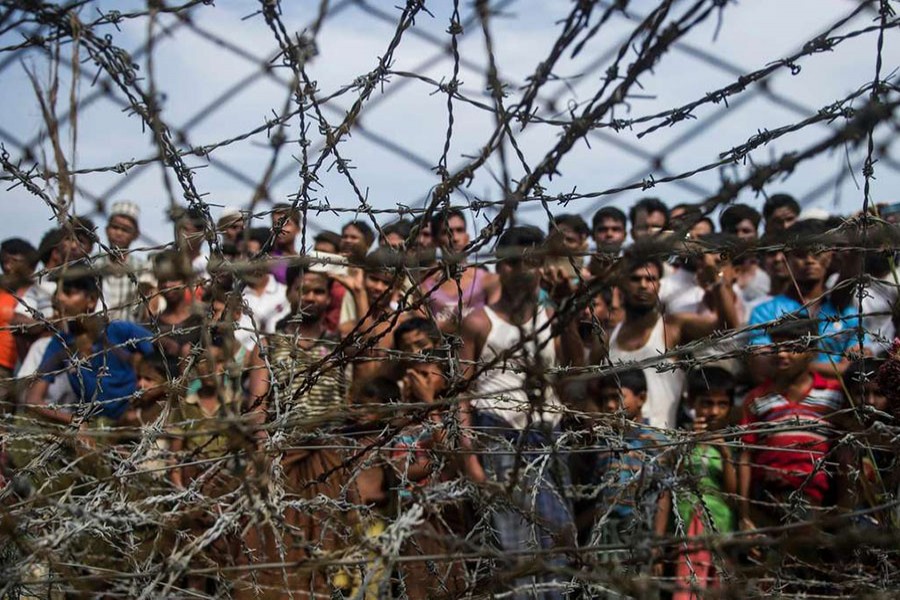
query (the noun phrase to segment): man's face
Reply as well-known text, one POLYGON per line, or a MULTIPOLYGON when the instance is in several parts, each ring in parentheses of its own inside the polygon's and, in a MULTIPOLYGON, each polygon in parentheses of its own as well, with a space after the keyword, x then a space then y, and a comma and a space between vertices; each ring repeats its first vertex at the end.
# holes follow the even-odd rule
POLYGON ((786 256, 783 250, 779 249, 766 252, 763 257, 763 267, 766 272, 772 279, 784 281, 790 278, 790 274, 788 268, 786 256))
POLYGON ((568 251, 575 255, 586 252, 588 246, 587 237, 578 233, 573 229, 565 225, 560 225, 558 228, 563 246, 568 251))
POLYGON ((238 242, 244 229, 244 221, 242 216, 237 216, 222 225, 221 232, 225 240, 235 244, 238 242))
MULTIPOLYGON (((299 308, 303 314, 315 319, 322 317, 328 310, 331 300, 327 277, 320 273, 311 273, 307 272, 293 284, 291 290, 299 301, 299 308)), ((293 300, 289 298, 293 305, 293 300)))
POLYGON ((434 247, 434 241, 431 229, 430 224, 426 223, 422 223, 419 230, 416 242, 416 247, 420 250, 426 250, 434 247))
POLYGON ((700 220, 692 226, 689 232, 692 239, 698 239, 713 232, 712 227, 708 221, 704 220, 700 220))
POLYGON ((462 252, 468 244, 470 240, 467 230, 465 221, 461 218, 457 216, 451 216, 445 223, 441 230, 437 234, 438 243, 442 248, 446 248, 456 252, 462 252))
POLYGON ((728 393, 722 390, 706 390, 694 396, 694 405, 695 417, 704 421, 709 430, 715 430, 723 428, 731 409, 732 403, 731 399, 728 393))
POLYGON ((182 279, 163 279, 158 281, 158 288, 160 293, 168 305, 173 307, 178 306, 183 302, 185 295, 185 281, 182 279))
POLYGON ((400 352, 412 354, 419 353, 433 349, 435 346, 431 338, 423 331, 418 329, 414 329, 403 334, 397 341, 397 347, 400 352))
POLYGON ((643 210, 638 210, 635 216, 635 221, 632 225, 632 238, 636 241, 655 236, 664 230, 666 222, 666 215, 659 211, 647 212, 643 210))
POLYGON ((138 236, 138 229, 134 222, 129 218, 122 215, 113 215, 110 219, 106 228, 106 232, 109 244, 112 248, 124 250, 129 248, 138 236))
POLYGON ((446 380, 440 366, 434 363, 421 362, 417 362, 410 365, 406 370, 414 372, 423 377, 427 386, 437 395, 441 393, 446 388, 446 380))
POLYGON ((34 273, 34 267, 30 265, 26 257, 20 254, 13 254, 3 251, 0 255, 0 265, 4 274, 13 280, 18 283, 23 283, 31 280, 34 273))
POLYGON ((800 284, 815 284, 820 282, 824 282, 828 275, 828 271, 831 261, 831 252, 814 252, 807 249, 799 248, 790 251, 787 255, 787 264, 791 276, 800 284))
POLYGON ((295 241, 300 229, 298 224, 290 218, 288 212, 283 211, 272 213, 272 228, 281 227, 276 239, 277 243, 280 247, 289 247, 293 248, 295 241))
POLYGON ((789 207, 783 206, 774 211, 766 222, 766 232, 772 232, 783 231, 793 226, 797 220, 798 214, 789 207))
POLYGON ((619 247, 624 244, 626 237, 625 223, 617 220, 611 217, 605 217, 594 231, 594 239, 598 248, 609 247, 619 247))
POLYGON ((377 304, 381 306, 385 306, 389 304, 391 300, 391 294, 389 293, 393 285, 393 278, 388 274, 376 271, 367 272, 365 279, 365 286, 368 297, 371 304, 377 304))
POLYGON ((63 283, 58 283, 56 294, 54 298, 55 306, 60 316, 64 318, 72 318, 93 313, 96 307, 97 301, 97 296, 82 289, 63 283))
POLYGON ((65 262, 82 259, 89 256, 93 248, 93 243, 89 238, 84 235, 80 235, 73 233, 68 233, 60 243, 60 248, 63 259, 65 262))
POLYGON ((650 309, 658 306, 659 298, 660 272, 656 264, 648 263, 639 266, 630 272, 621 288, 623 293, 624 304, 626 308, 650 309))
POLYGON ((753 241, 758 238, 758 232, 752 221, 748 219, 741 220, 735 228, 735 235, 742 240, 753 241))
POLYGON ((603 385, 599 391, 599 400, 601 409, 609 413, 615 413, 623 410, 629 420, 640 420, 642 408, 646 398, 646 393, 639 394, 626 387, 619 388, 611 385, 603 385))
POLYGON ((497 264, 496 270, 502 289, 507 292, 511 292, 523 298, 532 298, 536 296, 540 285, 543 262, 539 257, 532 256, 523 258, 512 258, 500 260, 497 264))
POLYGON ((345 256, 359 258, 366 255, 367 247, 365 237, 360 230, 353 226, 347 226, 342 231, 341 244, 340 253, 345 256))

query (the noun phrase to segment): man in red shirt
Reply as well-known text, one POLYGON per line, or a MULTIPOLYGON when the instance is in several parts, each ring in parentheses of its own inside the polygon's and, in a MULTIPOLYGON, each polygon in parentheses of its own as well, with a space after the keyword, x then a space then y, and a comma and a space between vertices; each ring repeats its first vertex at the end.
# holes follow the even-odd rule
POLYGON ((814 320, 791 320, 773 328, 770 333, 774 348, 770 348, 770 379, 749 393, 745 400, 742 424, 748 432, 743 436, 744 449, 739 464, 739 485, 741 530, 752 530, 759 526, 776 525, 788 521, 806 520, 811 510, 822 505, 830 488, 830 477, 825 464, 832 446, 834 434, 832 420, 843 405, 843 396, 838 381, 825 378, 809 369, 817 354, 815 340, 818 336, 818 323, 814 320))

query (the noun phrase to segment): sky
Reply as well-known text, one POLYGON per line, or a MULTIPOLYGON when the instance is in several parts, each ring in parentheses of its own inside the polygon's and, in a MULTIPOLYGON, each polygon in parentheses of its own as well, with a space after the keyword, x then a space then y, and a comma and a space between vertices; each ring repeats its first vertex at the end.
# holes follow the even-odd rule
MULTIPOLYGON (((143 89, 152 83, 161 96, 162 117, 183 148, 205 146, 246 134, 279 114, 288 100, 290 71, 268 60, 278 47, 254 1, 219 0, 215 6, 199 5, 190 10, 190 27, 170 15, 125 20, 96 30, 132 55, 143 89), (142 52, 150 31, 170 30, 155 40, 151 57, 142 52)), ((834 51, 801 58, 794 73, 779 70, 764 89, 755 86, 728 103, 701 107, 692 118, 639 138, 640 129, 594 131, 563 158, 558 175, 541 183, 549 194, 594 192, 694 169, 761 132, 801 121, 874 79, 876 31, 842 42, 834 51)), ((365 102, 359 121, 338 150, 348 163, 356 189, 328 157, 312 196, 325 210, 308 214, 309 231, 337 230, 360 209, 359 195, 375 210, 396 210, 398 206, 421 207, 440 178, 434 171, 443 150, 448 126, 447 97, 428 82, 398 74, 404 71, 447 83, 452 77, 453 61, 445 50, 452 2, 429 3, 396 47, 390 75, 365 102)), ((625 119, 658 113, 694 100, 801 48, 804 43, 846 16, 858 5, 852 0, 743 0, 727 3, 719 15, 695 28, 640 81, 641 87, 614 110, 616 118, 625 119)), ((322 106, 324 118, 336 126, 360 94, 352 84, 375 67, 393 37, 400 12, 395 2, 373 0, 368 3, 334 2, 316 38, 317 54, 307 66, 321 98, 346 90, 322 106)), ((83 51, 74 95, 81 100, 74 129, 67 118, 60 129, 67 160, 75 169, 98 169, 153 156, 152 139, 138 116, 124 109, 121 92, 99 93, 104 78, 83 51)), ((557 38, 573 3, 560 1, 504 0, 488 22, 496 66, 511 105, 557 38)), ((52 67, 46 52, 1 51, 0 140, 13 161, 33 157, 54 171, 55 163, 28 70, 46 87, 52 67)), ((597 92, 612 55, 655 2, 635 0, 626 15, 618 13, 574 56, 566 52, 536 104, 542 117, 562 119, 597 92)), ((226 205, 246 209, 274 153, 265 131, 199 156, 185 157, 198 190, 215 218, 226 205)), ((132 200, 142 206, 143 247, 154 246, 173 237, 165 213, 170 202, 159 163, 118 172, 105 171, 78 175, 74 213, 91 213, 97 201, 132 200)), ((862 150, 845 148, 820 157, 764 188, 766 193, 787 192, 831 213, 848 214, 862 207, 862 150)), ((723 176, 738 178, 747 168, 744 164, 693 176, 689 182, 548 206, 550 213, 575 212, 588 218, 604 203, 625 208, 642 195, 657 195, 669 204, 698 201, 717 190, 723 176)), ((2 237, 23 237, 36 243, 53 222, 52 212, 42 199, 4 181, 2 237)), ((459 3, 465 30, 459 37, 461 93, 488 104, 485 37, 469 2, 459 3)), ((479 153, 495 128, 492 113, 456 100, 448 162, 451 172, 479 153)), ((272 202, 290 201, 299 189, 299 118, 293 118, 285 131, 287 141, 275 163, 279 176, 268 191, 272 202)), ((495 155, 453 199, 454 204, 502 200, 501 163, 495 155)), ((750 154, 757 165, 826 139, 842 120, 792 133, 750 154)), ((526 165, 533 168, 559 139, 560 128, 534 123, 512 129, 526 165)), ((900 155, 892 148, 876 166, 871 198, 879 202, 897 202, 900 155)), ((284 1, 282 19, 289 32, 305 31, 316 15, 320 0, 284 1)), ((58 115, 67 115, 72 82, 71 44, 60 49, 58 115)), ((85 22, 108 10, 144 10, 146 3, 125 0, 89 3, 80 14, 85 22)), ((537 202, 520 206, 518 220, 546 227, 547 210, 537 202)), ((897 30, 890 30, 885 39, 883 74, 898 68, 897 30)), ((837 30, 840 34, 872 25, 877 14, 866 10, 837 30)), ((507 169, 513 185, 527 171, 507 144, 507 169)), ((0 48, 19 43, 30 25, 0 35, 0 48)), ((311 159, 318 159, 321 137, 314 124, 309 131, 311 159)), ((470 213, 473 230, 494 214, 483 210, 470 213)), ((763 199, 747 192, 738 200, 760 207, 763 199)), ((885 126, 875 138, 890 142, 896 136, 885 126)), ((42 183, 51 199, 58 194, 52 181, 42 183)), ((676 13, 689 5, 684 1, 675 3, 676 13)), ((383 225, 393 219, 385 213, 378 218, 383 225)))

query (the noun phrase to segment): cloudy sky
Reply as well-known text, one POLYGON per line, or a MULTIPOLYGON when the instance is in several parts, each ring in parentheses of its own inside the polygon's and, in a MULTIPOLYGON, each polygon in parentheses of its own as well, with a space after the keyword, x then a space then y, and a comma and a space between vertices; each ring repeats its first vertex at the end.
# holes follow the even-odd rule
MULTIPOLYGON (((277 46, 254 1, 220 0, 213 6, 200 5, 190 10, 191 26, 165 15, 152 25, 145 17, 98 29, 116 45, 134 54, 142 86, 149 86, 150 74, 162 98, 162 118, 187 147, 204 146, 245 134, 280 113, 287 99, 289 70, 265 67, 277 46), (151 65, 144 48, 150 31, 169 30, 154 40, 151 65)), ((705 105, 689 120, 638 139, 640 129, 594 132, 563 158, 559 175, 543 183, 549 193, 594 192, 697 168, 759 132, 799 121, 873 80, 877 32, 842 42, 834 51, 800 59, 799 72, 779 71, 766 88, 754 87, 725 105, 705 105)), ((721 14, 696 28, 658 64, 613 116, 624 119, 653 114, 697 99, 790 53, 852 12, 859 2, 846 0, 743 0, 727 4, 721 14)), ((338 150, 350 162, 352 178, 373 208, 420 207, 439 178, 434 171, 445 145, 448 99, 428 83, 397 74, 382 83, 364 106, 358 126, 338 150)), ((375 67, 387 48, 401 13, 395 2, 374 0, 367 2, 333 2, 316 40, 318 53, 308 66, 321 98, 344 89, 375 67)), ((96 169, 152 156, 151 138, 138 117, 124 109, 121 93, 100 94, 96 67, 85 60, 75 92, 83 102, 78 111, 75 153, 71 152, 73 131, 67 118, 62 130, 69 163, 79 169, 96 169)), ((514 103, 524 82, 547 55, 573 3, 564 1, 504 0, 489 23, 499 76, 508 84, 508 104, 514 103)), ((0 141, 14 160, 31 154, 55 169, 42 118, 26 68, 46 84, 51 66, 44 51, 0 51, 3 84, 0 88, 0 141)), ((562 119, 597 92, 611 56, 655 2, 633 0, 627 15, 617 13, 574 59, 568 52, 539 96, 540 116, 562 119)), ((273 154, 265 132, 218 149, 207 157, 189 156, 184 161, 195 170, 195 184, 216 217, 224 206, 246 207, 273 154)), ((145 246, 172 238, 164 213, 169 201, 159 164, 117 172, 89 173, 77 177, 76 213, 90 213, 96 200, 130 199, 142 205, 145 246)), ((766 192, 785 191, 829 212, 848 213, 862 206, 861 151, 840 150, 804 164, 788 178, 773 183, 766 192)), ((391 69, 449 82, 454 66, 445 46, 452 2, 427 3, 430 14, 421 13, 396 50, 391 69)), ((459 41, 461 93, 487 104, 485 37, 468 1, 459 5, 466 28, 459 41)), ((4 205, 2 237, 19 236, 36 241, 52 223, 52 213, 40 199, 19 188, 7 191, 0 192, 4 205)), ((337 229, 360 204, 349 181, 337 168, 322 169, 314 200, 335 210, 309 215, 310 230, 337 229)), ((491 113, 457 100, 448 164, 452 171, 480 151, 494 128, 491 113)), ((299 120, 291 120, 269 194, 272 201, 287 201, 299 190, 299 120)), ((652 192, 670 204, 697 201, 716 190, 723 175, 739 177, 745 166, 696 175, 685 184, 658 185, 652 192)), ((805 128, 752 153, 757 164, 825 139, 842 121, 805 128)), ((533 123, 514 134, 528 166, 536 165, 559 138, 558 127, 533 123)), ((496 156, 453 201, 501 200, 501 165, 496 156)), ((872 197, 877 201, 897 202, 899 156, 895 147, 877 165, 872 197)), ((304 31, 315 17, 320 0, 292 0, 284 4, 283 21, 290 32, 304 31)), ((554 213, 577 212, 588 217, 605 202, 626 208, 641 192, 631 192, 551 207, 554 213)), ((59 115, 67 114, 71 81, 71 44, 61 48, 59 115)), ((323 105, 324 117, 335 126, 359 95, 352 88, 323 105)), ((121 0, 88 4, 80 15, 87 22, 107 10, 143 10, 144 3, 121 0)), ((886 35, 883 74, 892 73, 900 64, 896 28, 886 35)), ((841 34, 875 24, 876 13, 866 9, 836 31, 841 34)), ((533 202, 520 210, 521 220, 545 225, 545 210, 533 202)), ((0 36, 0 47, 16 45, 33 26, 26 25, 0 36)), ((507 147, 508 173, 515 182, 525 168, 507 147)), ((321 138, 314 126, 309 133, 313 160, 321 138)), ((884 127, 877 139, 891 141, 896 135, 884 127)), ((762 199, 748 194, 740 200, 759 206, 762 199)), ((485 222, 490 212, 472 214, 474 223, 485 222)), ((676 14, 690 4, 676 1, 676 14)))

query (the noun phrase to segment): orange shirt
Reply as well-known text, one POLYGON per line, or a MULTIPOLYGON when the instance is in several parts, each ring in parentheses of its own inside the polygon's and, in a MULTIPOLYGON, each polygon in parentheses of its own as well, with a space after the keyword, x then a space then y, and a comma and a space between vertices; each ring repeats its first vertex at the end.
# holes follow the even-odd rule
POLYGON ((4 290, 0 290, 0 367, 4 367, 10 369, 14 369, 17 361, 17 353, 15 339, 9 328, 17 303, 16 297, 4 290))

